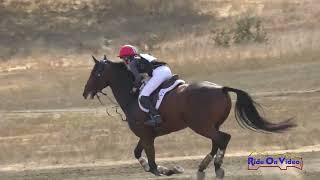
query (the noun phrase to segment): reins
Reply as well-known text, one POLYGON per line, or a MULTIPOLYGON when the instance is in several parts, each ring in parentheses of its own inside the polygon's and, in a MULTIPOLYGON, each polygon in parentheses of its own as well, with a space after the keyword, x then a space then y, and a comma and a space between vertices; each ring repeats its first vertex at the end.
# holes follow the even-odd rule
MULTIPOLYGON (((111 109, 115 109, 115 111, 117 114, 118 115, 121 117, 122 121, 126 121, 126 120, 118 110, 120 108, 118 104, 109 96, 108 95, 108 94, 101 91, 98 91, 96 95, 98 100, 99 100, 100 104, 105 106, 106 105, 102 102, 98 93, 100 93, 108 98, 109 102, 112 102, 110 103, 114 105, 111 106, 111 109)), ((106 111, 107 115, 113 117, 113 115, 109 112, 108 108, 109 109, 107 106, 106 111)))

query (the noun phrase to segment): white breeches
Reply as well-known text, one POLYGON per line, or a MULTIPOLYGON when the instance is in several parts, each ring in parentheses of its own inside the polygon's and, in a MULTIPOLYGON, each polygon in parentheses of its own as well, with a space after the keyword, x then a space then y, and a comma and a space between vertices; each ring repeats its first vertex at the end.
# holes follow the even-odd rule
POLYGON ((171 78, 172 77, 172 73, 169 67, 168 67, 164 65, 153 70, 152 76, 146 84, 140 93, 139 98, 142 96, 150 96, 151 93, 155 90, 165 81, 171 78))

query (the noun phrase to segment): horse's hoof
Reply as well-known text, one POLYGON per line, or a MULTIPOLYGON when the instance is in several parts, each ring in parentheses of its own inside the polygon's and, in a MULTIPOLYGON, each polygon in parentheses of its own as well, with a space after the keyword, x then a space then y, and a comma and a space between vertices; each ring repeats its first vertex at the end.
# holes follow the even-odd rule
POLYGON ((161 176, 161 173, 159 171, 156 171, 152 172, 155 176, 161 176))
POLYGON ((215 173, 216 173, 216 177, 220 179, 224 178, 224 174, 225 176, 224 171, 222 168, 220 168, 216 170, 215 173))
POLYGON ((156 176, 161 176, 161 173, 157 170, 159 169, 151 169, 150 172, 156 176))
POLYGON ((205 172, 203 171, 198 171, 197 174, 197 180, 204 180, 205 178, 205 172))
POLYGON ((157 169, 161 174, 167 175, 168 174, 170 170, 167 168, 163 166, 158 166, 157 169))
POLYGON ((146 172, 150 171, 150 169, 147 159, 143 157, 141 157, 138 159, 140 164, 146 172))
POLYGON ((175 174, 180 174, 184 173, 184 168, 180 166, 176 165, 178 166, 174 166, 172 170, 175 174))

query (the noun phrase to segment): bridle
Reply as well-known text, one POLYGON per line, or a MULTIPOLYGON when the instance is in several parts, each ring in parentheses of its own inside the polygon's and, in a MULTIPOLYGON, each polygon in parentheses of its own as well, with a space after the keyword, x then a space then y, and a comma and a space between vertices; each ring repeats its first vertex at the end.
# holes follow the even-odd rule
MULTIPOLYGON (((101 94, 107 97, 109 101, 112 104, 111 109, 116 109, 115 112, 120 116, 123 121, 127 121, 126 120, 119 111, 119 107, 120 108, 117 102, 115 102, 110 96, 109 97, 107 93, 102 92, 102 90, 97 90, 95 94, 95 95, 99 101, 101 105, 105 106, 105 105, 102 101, 99 94, 101 94)), ((97 69, 97 71, 95 75, 97 78, 101 76, 104 70, 104 66, 101 67, 102 68, 97 69)), ((107 112, 108 116, 114 116, 109 112, 108 108, 109 109, 107 106, 106 110, 106 114, 107 112)), ((103 65, 104 65, 108 62, 105 60, 101 61, 98 63, 103 63, 103 65)))

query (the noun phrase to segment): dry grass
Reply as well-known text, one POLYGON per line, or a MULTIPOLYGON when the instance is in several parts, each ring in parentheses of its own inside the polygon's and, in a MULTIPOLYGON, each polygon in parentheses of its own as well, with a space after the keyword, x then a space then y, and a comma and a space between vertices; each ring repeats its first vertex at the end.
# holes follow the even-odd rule
MULTIPOLYGON (((133 150, 137 142, 137 139, 128 128, 118 117, 108 118, 102 109, 96 112, 79 113, 71 112, 66 113, 32 114, 5 114, 1 120, 0 137, 0 158, 2 166, 9 164, 27 164, 31 162, 39 165, 50 164, 57 164, 90 163, 103 160, 108 161, 133 159, 133 150)), ((231 114, 227 122, 223 125, 222 130, 231 133, 233 137, 229 147, 228 152, 248 151, 272 150, 297 148, 303 146, 312 145, 320 143, 318 138, 320 131, 320 124, 316 121, 319 116, 320 111, 315 109, 320 102, 318 94, 269 98, 259 98, 258 101, 263 103, 267 113, 266 117, 280 121, 280 120, 295 115, 298 128, 284 134, 259 134, 242 129, 238 125, 231 114), (308 112, 310 108, 314 109, 312 113, 308 112), (247 141, 250 136, 251 141, 247 141)), ((190 155, 200 155, 208 153, 210 149, 210 141, 196 134, 190 130, 184 130, 167 136, 158 138, 156 142, 157 157, 187 156, 190 155), (178 144, 180 148, 176 148, 178 144)))
POLYGON ((3 4, 4 15, 7 20, 2 23, 3 29, 1 38, 5 44, 0 44, 2 53, 2 60, 16 60, 16 63, 35 61, 41 62, 52 61, 51 65, 63 62, 66 66, 72 64, 76 59, 76 64, 88 65, 88 58, 90 54, 101 55, 106 54, 110 57, 115 58, 120 44, 131 43, 137 45, 143 50, 154 54, 167 61, 180 64, 189 61, 201 62, 206 61, 216 61, 225 63, 249 59, 263 59, 278 58, 282 60, 281 56, 301 54, 306 51, 316 52, 319 47, 318 14, 317 8, 320 4, 316 1, 290 1, 286 0, 276 1, 220 1, 214 0, 195 3, 177 0, 173 1, 161 1, 160 9, 155 8, 157 1, 148 1, 140 0, 130 2, 140 10, 135 15, 129 15, 132 11, 123 7, 130 1, 112 1, 103 3, 98 0, 76 1, 67 1, 63 0, 55 1, 37 1, 31 0, 22 2, 11 0, 6 0, 3 4), (270 40, 269 44, 238 46, 227 49, 216 48, 212 39, 211 31, 220 27, 233 25, 237 17, 244 14, 257 15, 262 18, 270 40), (210 13, 229 6, 228 12, 210 13), (157 12, 146 18, 144 13, 148 10, 157 12), (9 41, 8 37, 14 38, 9 41))
MULTIPOLYGON (((178 74, 188 82, 206 80, 214 82, 223 85, 241 88, 254 92, 288 90, 301 90, 320 87, 320 84, 316 82, 319 77, 318 69, 319 65, 318 61, 319 55, 305 52, 304 54, 293 56, 289 56, 280 62, 278 58, 264 59, 265 60, 249 59, 241 61, 228 61, 218 62, 214 61, 194 62, 190 62, 183 64, 171 64, 173 71, 178 74), (296 81, 302 83, 292 83, 291 78, 294 77, 296 81)), ((0 77, 1 83, 0 93, 4 95, 0 97, 0 106, 2 110, 31 109, 49 109, 77 107, 100 107, 99 101, 87 101, 83 99, 82 94, 83 89, 89 75, 91 67, 82 69, 76 68, 44 69, 39 69, 20 72, 3 73, 0 77)), ((111 103, 106 99, 104 99, 105 103, 111 103)), ((109 89, 105 92, 111 93, 109 89)))

